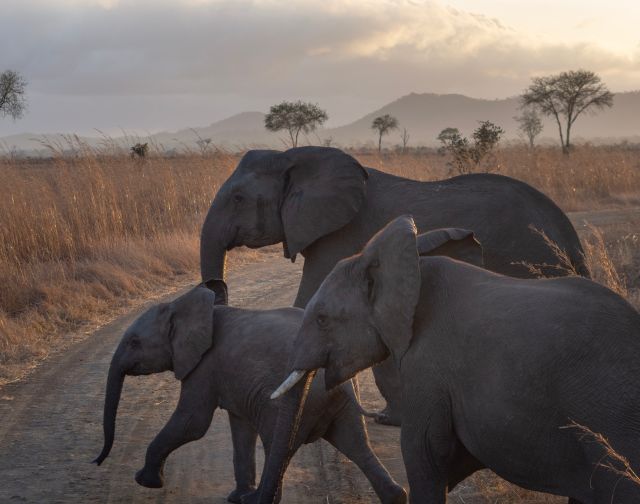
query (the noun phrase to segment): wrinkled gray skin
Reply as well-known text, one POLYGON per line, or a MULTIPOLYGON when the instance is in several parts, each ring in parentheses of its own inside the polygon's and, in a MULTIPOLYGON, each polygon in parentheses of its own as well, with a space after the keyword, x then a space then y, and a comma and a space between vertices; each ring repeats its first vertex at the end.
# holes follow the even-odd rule
MULTIPOLYGON (((163 486, 163 466, 170 453, 184 444, 201 438, 209 428, 216 407, 228 410, 234 450, 233 458, 236 487, 228 497, 229 502, 241 502, 241 496, 254 491, 256 474, 255 453, 257 435, 261 438, 268 459, 279 409, 286 413, 288 407, 297 410, 302 397, 302 384, 288 396, 279 401, 270 401, 269 396, 279 382, 285 377, 286 369, 282 364, 288 357, 293 339, 301 323, 303 310, 295 308, 263 311, 238 309, 224 306, 214 306, 215 293, 201 285, 171 303, 160 304, 148 310, 127 329, 113 357, 110 367, 104 409, 104 448, 95 463, 101 464, 109 453, 114 440, 116 413, 125 375, 143 375, 173 370, 177 379, 181 380, 181 391, 177 408, 168 422, 148 447, 144 466, 136 475, 136 481, 143 486, 157 488, 163 486)), ((310 443, 322 437, 357 464, 367 477, 383 503, 401 504, 406 502, 406 493, 390 476, 371 449, 363 419, 358 410, 352 382, 347 382, 327 393, 321 379, 312 382, 306 401, 297 436, 292 445, 291 454, 303 443, 310 443)))
POLYGON ((398 218, 371 240, 362 253, 339 263, 306 307, 303 323, 296 340, 291 369, 310 370, 324 367, 326 385, 329 390, 390 354, 401 375, 404 412, 401 438, 412 503, 445 503, 447 488, 480 467, 488 467, 504 478, 528 489, 571 497, 572 503, 597 504, 640 503, 640 487, 598 465, 609 462, 600 445, 584 438, 578 430, 562 428, 574 422, 604 435, 637 471, 640 466, 640 314, 621 297, 597 283, 578 277, 535 280, 513 279, 444 257, 419 257, 416 248, 416 230, 410 217, 398 218))
MULTIPOLYGON (((224 278, 225 251, 242 245, 254 248, 283 242, 284 256, 293 259, 300 253, 305 257, 303 276, 294 305, 303 308, 326 276, 339 260, 358 252, 372 236, 391 220, 403 214, 412 214, 420 233, 445 226, 472 229, 484 247, 485 266, 490 270, 517 277, 532 277, 530 270, 517 262, 557 265, 558 260, 540 235, 532 230, 530 226, 542 231, 561 248, 565 250, 579 274, 588 276, 579 239, 567 217, 549 198, 526 184, 504 176, 485 174, 467 175, 436 182, 420 182, 390 175, 374 169, 364 168, 352 157, 335 148, 301 147, 282 152, 267 150, 249 151, 229 178, 221 187, 212 203, 202 229, 201 242, 201 273, 203 281, 224 278)), ((399 392, 396 373, 389 362, 374 369, 377 384, 389 405, 382 417, 384 423, 399 425, 399 392)), ((546 276, 563 276, 567 271, 553 267, 542 267, 546 276)))

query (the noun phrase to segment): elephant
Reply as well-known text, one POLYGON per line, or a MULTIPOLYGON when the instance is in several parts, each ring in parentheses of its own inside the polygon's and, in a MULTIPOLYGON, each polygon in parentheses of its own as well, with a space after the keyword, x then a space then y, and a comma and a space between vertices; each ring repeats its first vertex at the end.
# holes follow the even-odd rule
MULTIPOLYGON (((445 504, 447 490, 479 468, 487 467, 505 479, 527 489, 568 497, 573 504, 628 504, 640 502, 640 486, 621 476, 624 468, 617 459, 609 458, 602 443, 585 441, 582 426, 600 434, 638 470, 640 462, 640 315, 625 299, 600 284, 577 276, 548 279, 515 279, 446 257, 419 257, 416 248, 416 227, 411 217, 399 217, 372 238, 362 252, 337 264, 308 304, 294 347, 288 382, 272 395, 277 398, 308 371, 323 368, 327 391, 390 355, 401 376, 404 413, 401 429, 401 446, 409 483, 411 504, 445 504)), ((288 431, 277 432, 276 437, 291 436, 291 422, 288 431)), ((271 460, 272 465, 285 464, 284 460, 271 460)))
MULTIPOLYGON (((420 232, 446 227, 458 227, 472 230, 483 244, 485 265, 489 270, 517 277, 531 277, 535 275, 527 265, 537 265, 547 277, 566 275, 566 268, 573 269, 580 275, 589 276, 578 236, 565 214, 546 196, 523 182, 497 174, 471 174, 433 182, 422 182, 394 176, 374 169, 362 167, 353 157, 338 149, 326 147, 299 147, 282 152, 271 150, 253 150, 246 153, 214 198, 202 227, 200 255, 202 281, 224 278, 226 252, 238 246, 255 248, 282 243, 285 257, 294 261, 299 253, 304 256, 303 274, 294 305, 303 308, 327 275, 339 260, 357 253, 376 232, 393 219, 404 214, 412 214, 420 232), (571 264, 563 264, 549 246, 547 238, 565 252, 571 264)), ((373 369, 377 384, 388 405, 379 418, 383 424, 399 425, 399 391, 394 385, 395 370, 390 362, 373 369)))
POLYGON ((382 503, 401 504, 406 503, 406 491, 393 480, 372 450, 352 382, 347 382, 329 392, 325 390, 321 379, 315 380, 308 391, 304 390, 279 404, 269 400, 269 394, 286 373, 285 362, 303 315, 303 309, 248 310, 215 304, 217 291, 219 303, 226 299, 226 288, 220 280, 213 285, 199 285, 171 302, 155 305, 142 314, 125 332, 113 356, 109 369, 104 408, 104 447, 94 462, 100 465, 109 454, 114 441, 116 415, 125 375, 145 375, 172 370, 182 386, 176 409, 167 423, 148 446, 144 466, 134 477, 141 486, 156 488, 163 486, 163 467, 168 456, 181 445, 201 438, 208 430, 216 407, 227 410, 232 434, 234 471, 236 486, 227 499, 236 503, 255 490, 256 465, 255 456, 257 436, 261 438, 268 459, 279 410, 287 408, 287 400, 295 409, 302 400, 306 406, 300 421, 300 434, 290 448, 295 452, 300 445, 323 438, 354 462, 363 471, 382 503))

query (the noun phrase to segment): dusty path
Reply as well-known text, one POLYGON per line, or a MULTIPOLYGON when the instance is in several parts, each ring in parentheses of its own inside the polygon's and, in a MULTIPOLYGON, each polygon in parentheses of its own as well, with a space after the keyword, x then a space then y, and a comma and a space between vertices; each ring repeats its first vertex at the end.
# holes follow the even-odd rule
MULTIPOLYGON (((231 441, 225 412, 218 410, 206 437, 179 450, 170 457, 165 470, 166 486, 159 490, 144 489, 134 482, 133 475, 142 466, 146 447, 171 414, 177 399, 179 385, 170 374, 127 379, 120 407, 115 444, 110 458, 100 468, 90 464, 101 448, 101 412, 108 363, 122 331, 139 314, 139 310, 109 324, 84 341, 53 357, 23 381, 0 388, 0 503, 222 503, 233 486, 231 441)), ((305 447, 296 455, 287 476, 283 503, 368 503, 377 500, 363 475, 348 461, 322 441, 305 447)), ((293 265, 274 254, 264 261, 247 265, 231 273, 229 279, 231 302, 235 306, 267 308, 291 305, 301 274, 301 264, 293 265)), ((397 480, 407 486, 399 446, 399 430, 368 423, 375 450, 397 480)), ((458 503, 494 502, 489 495, 496 491, 504 496, 496 479, 482 475, 458 487, 449 502, 458 503)), ((582 212, 571 216, 579 229, 585 219, 597 225, 615 225, 628 219, 640 220, 640 210, 634 210, 631 217, 628 211, 582 212)), ((363 399, 367 407, 379 407, 381 402, 369 373, 361 376, 363 399)), ((514 502, 565 502, 541 496, 517 493, 514 502)), ((263 461, 259 451, 259 467, 263 461)))

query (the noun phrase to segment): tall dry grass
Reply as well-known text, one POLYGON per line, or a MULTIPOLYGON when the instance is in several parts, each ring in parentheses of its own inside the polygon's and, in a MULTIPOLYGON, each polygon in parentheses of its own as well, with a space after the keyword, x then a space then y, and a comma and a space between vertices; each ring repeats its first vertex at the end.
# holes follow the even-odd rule
POLYGON ((236 164, 235 157, 219 152, 207 157, 192 155, 175 158, 151 157, 141 162, 123 154, 110 154, 86 148, 76 156, 56 155, 50 160, 21 161, 3 159, 0 163, 0 177, 3 182, 4 194, 0 201, 0 382, 17 376, 23 364, 34 361, 47 353, 60 334, 106 315, 116 306, 141 296, 163 291, 176 283, 176 277, 193 280, 198 269, 198 234, 203 217, 214 194, 236 164))
MULTIPOLYGON (((640 148, 631 148, 624 146, 600 146, 582 145, 574 149, 569 157, 563 154, 560 149, 548 147, 536 147, 533 151, 524 146, 515 145, 497 150, 482 162, 480 171, 502 174, 525 181, 548 195, 566 211, 587 210, 607 206, 640 202, 638 191, 640 187, 640 148)), ((432 149, 402 155, 398 153, 354 152, 357 158, 365 165, 398 175, 418 180, 436 180, 455 175, 448 164, 451 157, 432 149)))
MULTIPOLYGON (((101 148, 90 148, 73 136, 49 147, 51 158, 23 160, 8 156, 0 157, 0 178, 5 189, 0 202, 0 382, 17 377, 25 363, 33 362, 64 341, 60 336, 87 323, 99 320, 118 306, 197 278, 199 229, 208 206, 217 189, 237 164, 240 156, 211 149, 170 156, 160 155, 158 146, 153 146, 147 160, 132 159, 127 151, 106 137, 101 148)), ((518 146, 500 149, 483 164, 482 169, 523 179, 554 198, 566 211, 636 202, 640 190, 640 151, 624 148, 580 146, 568 157, 552 147, 529 150, 518 146)), ((405 154, 368 152, 352 152, 363 164, 414 179, 431 180, 449 177, 448 158, 429 149, 405 154)), ((604 264, 598 257, 604 243, 592 249, 594 259, 604 264)))

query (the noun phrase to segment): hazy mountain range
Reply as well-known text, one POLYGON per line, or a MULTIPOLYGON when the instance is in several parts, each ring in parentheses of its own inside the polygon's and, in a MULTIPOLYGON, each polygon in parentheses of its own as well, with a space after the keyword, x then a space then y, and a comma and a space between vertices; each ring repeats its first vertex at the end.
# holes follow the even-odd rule
MULTIPOLYGON (((410 136, 409 146, 436 145, 437 134, 445 127, 456 127, 465 135, 469 136, 481 120, 489 120, 504 128, 506 140, 519 138, 514 116, 519 114, 517 97, 494 100, 477 99, 457 94, 438 95, 429 93, 421 94, 413 93, 402 97, 351 123, 336 128, 320 128, 299 143, 321 144, 330 139, 333 146, 351 146, 374 145, 377 140, 376 133, 371 128, 372 120, 379 115, 388 113, 398 118, 401 127, 384 138, 384 146, 390 147, 401 143, 400 136, 402 129, 406 128, 410 136)), ((112 139, 126 148, 136 141, 150 141, 165 150, 198 149, 197 140, 202 139, 211 139, 211 143, 225 148, 241 150, 250 147, 260 146, 283 148, 287 137, 285 132, 271 133, 264 129, 264 114, 260 112, 244 112, 206 126, 183 129, 175 132, 161 132, 147 137, 121 137, 112 139)), ((572 137, 577 141, 611 142, 623 140, 640 141, 640 91, 616 93, 613 107, 593 115, 580 116, 574 126, 572 137)), ((0 148, 5 151, 11 149, 28 153, 43 149, 41 135, 28 133, 0 138, 0 148)), ((540 140, 544 142, 557 142, 557 125, 549 119, 545 119, 545 126, 540 140)), ((97 137, 82 137, 89 145, 98 145, 105 140, 97 137)), ((46 135, 48 142, 65 144, 61 135, 46 135)))

